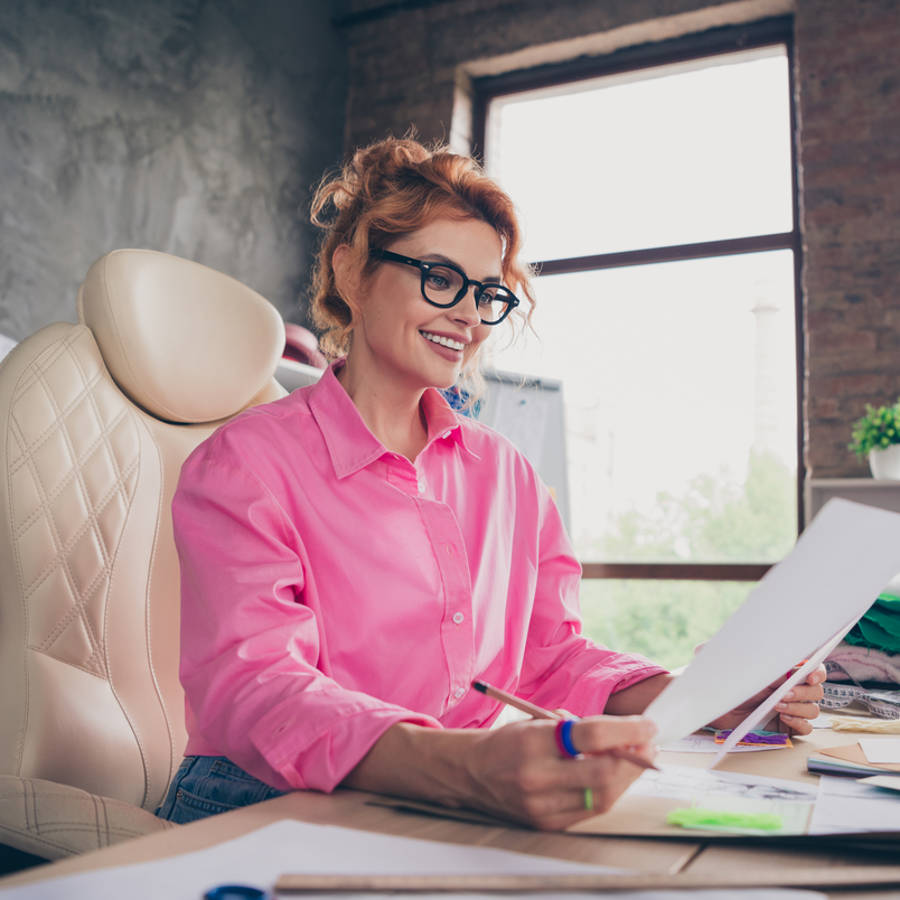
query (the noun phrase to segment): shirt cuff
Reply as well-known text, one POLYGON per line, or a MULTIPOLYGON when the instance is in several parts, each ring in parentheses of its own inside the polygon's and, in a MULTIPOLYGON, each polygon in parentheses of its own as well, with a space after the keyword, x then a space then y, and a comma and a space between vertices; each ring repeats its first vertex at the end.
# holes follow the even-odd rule
POLYGON ((273 707, 251 728, 250 740, 271 768, 293 789, 309 789, 332 792, 360 761, 388 728, 399 722, 408 722, 426 727, 441 728, 440 722, 432 717, 359 695, 348 703, 336 703, 333 695, 322 702, 327 705, 326 716, 321 718, 305 703, 292 696, 273 707))
POLYGON ((596 669, 583 673, 568 699, 574 711, 583 710, 580 715, 591 715, 603 713, 611 695, 655 675, 667 674, 667 670, 645 659, 638 657, 627 660, 617 660, 617 677, 611 678, 608 664, 600 664, 596 669))

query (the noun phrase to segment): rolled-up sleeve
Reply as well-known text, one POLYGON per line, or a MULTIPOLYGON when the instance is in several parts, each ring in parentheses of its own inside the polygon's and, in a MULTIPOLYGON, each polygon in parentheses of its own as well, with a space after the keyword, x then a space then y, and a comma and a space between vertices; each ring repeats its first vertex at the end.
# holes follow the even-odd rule
POLYGON ((341 686, 322 669, 319 622, 305 599, 308 575, 303 539, 270 490, 248 467, 230 459, 215 439, 197 450, 184 465, 173 505, 175 536, 181 568, 181 679, 185 690, 191 753, 225 755, 247 771, 276 788, 332 790, 351 771, 386 729, 400 720, 440 728, 436 719, 341 686))
POLYGON ((547 708, 563 708, 581 716, 602 713, 611 694, 666 670, 640 655, 617 652, 598 645, 582 635, 579 597, 581 568, 574 555, 556 506, 546 488, 538 483, 538 567, 533 609, 529 625, 519 691, 522 695, 547 708))

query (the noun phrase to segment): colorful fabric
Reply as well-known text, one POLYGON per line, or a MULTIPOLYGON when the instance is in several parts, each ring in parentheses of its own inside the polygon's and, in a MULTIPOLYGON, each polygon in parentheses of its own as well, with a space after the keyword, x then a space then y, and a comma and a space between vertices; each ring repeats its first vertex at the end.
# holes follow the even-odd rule
POLYGON ((837 645, 831 653, 825 663, 829 681, 873 682, 892 684, 900 684, 900 654, 890 654, 867 647, 849 644, 844 641, 837 645))
POLYGON ((610 694, 663 670, 643 658, 598 647, 581 635, 578 598, 580 571, 550 493, 521 454, 489 428, 454 412, 434 389, 422 399, 428 443, 413 463, 379 443, 329 368, 318 382, 275 402, 250 409, 221 428, 188 457, 172 508, 182 579, 181 679, 187 696, 188 755, 223 756, 274 788, 334 789, 388 727, 402 720, 428 727, 485 727, 495 720, 501 705, 469 687, 477 677, 547 708, 565 708, 580 716, 601 712, 610 694))
POLYGON ((892 594, 883 593, 843 639, 848 643, 872 648, 892 654, 900 654, 900 597, 892 594))

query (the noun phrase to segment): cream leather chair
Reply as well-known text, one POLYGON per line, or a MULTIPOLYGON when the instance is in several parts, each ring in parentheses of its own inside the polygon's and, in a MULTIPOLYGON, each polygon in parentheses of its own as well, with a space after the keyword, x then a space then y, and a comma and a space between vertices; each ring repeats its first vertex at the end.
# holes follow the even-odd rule
POLYGON ((153 251, 115 250, 90 267, 78 294, 78 325, 53 323, 19 344, 0 365, 0 785, 0 843, 50 860, 171 826, 153 816, 181 759, 185 742, 183 696, 178 679, 179 633, 179 582, 169 507, 182 461, 216 426, 247 406, 285 395, 272 376, 286 341, 281 315, 263 297, 231 278, 195 263, 153 251))

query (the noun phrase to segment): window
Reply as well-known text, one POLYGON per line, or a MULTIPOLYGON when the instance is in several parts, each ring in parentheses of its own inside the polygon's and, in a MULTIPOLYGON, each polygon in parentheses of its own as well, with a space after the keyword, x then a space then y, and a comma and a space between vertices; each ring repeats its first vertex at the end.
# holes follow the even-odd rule
POLYGON ((482 80, 475 85, 482 117, 486 167, 516 199, 526 232, 525 256, 539 267, 534 331, 510 345, 501 339, 490 347, 490 364, 500 371, 561 381, 565 408, 570 532, 587 578, 582 592, 586 629, 597 640, 653 654, 671 666, 686 662, 695 643, 712 633, 765 571, 791 548, 798 532, 800 460, 798 423, 800 354, 797 327, 799 248, 794 201, 789 21, 779 18, 749 29, 719 30, 699 37, 617 53, 606 59, 482 80))

